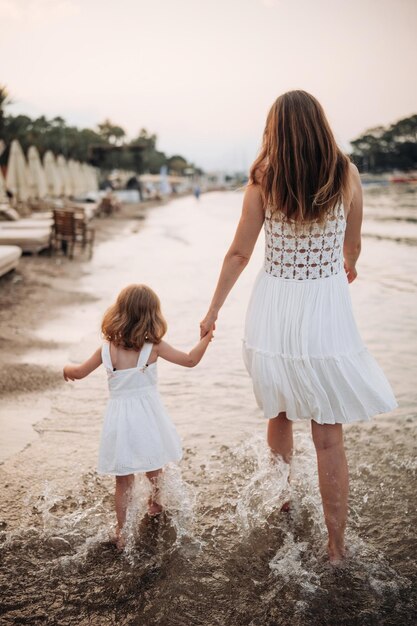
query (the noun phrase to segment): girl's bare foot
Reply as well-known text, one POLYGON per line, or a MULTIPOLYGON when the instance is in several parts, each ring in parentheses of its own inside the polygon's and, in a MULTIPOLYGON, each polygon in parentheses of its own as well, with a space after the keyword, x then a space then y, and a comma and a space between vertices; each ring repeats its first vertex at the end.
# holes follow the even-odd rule
POLYGON ((336 567, 342 564, 346 556, 346 549, 344 545, 338 546, 329 544, 328 545, 328 553, 329 561, 331 565, 336 567))
POLYGON ((157 502, 150 497, 148 501, 148 514, 149 516, 154 517, 158 515, 163 511, 163 507, 157 502))

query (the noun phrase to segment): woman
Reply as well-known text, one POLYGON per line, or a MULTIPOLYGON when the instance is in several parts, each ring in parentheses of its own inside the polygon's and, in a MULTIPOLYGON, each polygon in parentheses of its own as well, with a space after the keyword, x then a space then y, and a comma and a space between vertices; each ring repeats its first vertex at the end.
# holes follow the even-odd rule
POLYGON ((265 227, 265 263, 255 283, 246 318, 243 353, 246 366, 252 378, 255 396, 268 421, 267 440, 272 452, 281 456, 286 463, 290 463, 293 449, 292 421, 311 419, 312 434, 317 454, 319 483, 328 535, 328 552, 331 563, 339 562, 345 555, 344 535, 348 503, 348 470, 344 448, 342 425, 395 409, 396 402, 389 384, 380 368, 362 343, 353 316, 348 285, 357 278, 356 264, 361 247, 362 197, 360 178, 357 169, 338 148, 321 105, 312 95, 298 90, 282 94, 272 106, 267 118, 261 151, 251 169, 249 182, 244 196, 242 215, 232 244, 226 255, 209 311, 201 324, 202 337, 212 327, 227 296, 250 258, 261 228, 265 227))

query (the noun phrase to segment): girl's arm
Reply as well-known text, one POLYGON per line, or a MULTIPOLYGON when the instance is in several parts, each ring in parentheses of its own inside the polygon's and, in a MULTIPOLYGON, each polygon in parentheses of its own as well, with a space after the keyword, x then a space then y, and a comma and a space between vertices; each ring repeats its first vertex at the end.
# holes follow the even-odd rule
POLYGON ((157 346, 157 352, 158 356, 170 362, 187 367, 195 367, 201 360, 213 336, 213 327, 208 332, 190 352, 186 353, 176 349, 163 340, 157 346))
POLYGON ((64 366, 63 373, 64 378, 66 381, 70 380, 81 379, 87 376, 98 367, 102 363, 101 348, 99 348, 88 360, 81 364, 77 365, 68 364, 64 366))
POLYGON ((359 173, 355 165, 351 164, 352 197, 347 217, 347 222, 343 247, 344 261, 344 265, 349 284, 357 278, 356 263, 361 251, 361 230, 363 210, 363 202, 361 182, 359 173))
POLYGON ((225 257, 215 292, 212 299, 207 315, 200 324, 202 338, 215 323, 219 311, 244 268, 248 264, 265 218, 261 194, 259 188, 256 184, 249 184, 246 189, 244 197, 241 217, 232 243, 225 257))

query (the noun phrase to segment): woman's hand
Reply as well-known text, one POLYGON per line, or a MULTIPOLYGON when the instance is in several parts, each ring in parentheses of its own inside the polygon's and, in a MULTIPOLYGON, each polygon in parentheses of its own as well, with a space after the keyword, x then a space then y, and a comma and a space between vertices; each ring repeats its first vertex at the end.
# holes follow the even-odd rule
POLYGON ((200 324, 200 338, 204 337, 210 332, 215 331, 215 323, 217 319, 217 313, 209 310, 207 314, 200 324))
POLYGON ((344 264, 344 268, 348 279, 348 283, 352 283, 357 277, 357 273, 356 268, 354 264, 351 264, 345 261, 344 264))

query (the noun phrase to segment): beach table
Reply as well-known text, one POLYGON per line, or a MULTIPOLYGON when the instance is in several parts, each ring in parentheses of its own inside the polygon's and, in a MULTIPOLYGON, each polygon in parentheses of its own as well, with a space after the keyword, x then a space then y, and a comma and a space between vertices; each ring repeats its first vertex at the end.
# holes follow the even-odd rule
POLYGON ((22 251, 20 247, 12 245, 0 245, 0 277, 17 267, 22 251))

